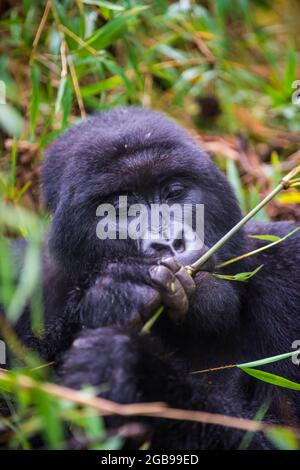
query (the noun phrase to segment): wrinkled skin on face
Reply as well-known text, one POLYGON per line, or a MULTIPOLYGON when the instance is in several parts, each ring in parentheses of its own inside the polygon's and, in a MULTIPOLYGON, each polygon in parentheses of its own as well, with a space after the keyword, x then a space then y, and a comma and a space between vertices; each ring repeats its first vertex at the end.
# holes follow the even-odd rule
MULTIPOLYGON (((17 327, 18 333, 25 343, 36 349, 48 360, 55 360, 58 379, 66 385, 78 389, 87 384, 96 386, 102 396, 123 403, 150 401, 166 401, 170 406, 220 413, 252 419, 263 402, 272 394, 272 403, 265 420, 282 423, 287 415, 296 420, 300 415, 299 399, 288 391, 271 388, 235 369, 191 376, 191 371, 254 360, 288 351, 293 341, 300 337, 299 297, 300 243, 297 234, 276 247, 220 270, 217 264, 262 246, 265 242, 247 236, 253 234, 268 234, 285 235, 295 226, 291 223, 263 224, 252 223, 226 243, 193 279, 184 268, 197 259, 240 220, 242 214, 228 181, 186 131, 160 113, 140 108, 129 107, 98 114, 68 131, 48 148, 42 172, 42 185, 45 204, 52 215, 51 227, 45 243, 43 263, 43 281, 45 320, 45 335, 37 339, 30 329, 30 312, 26 310, 17 327), (197 204, 204 204, 204 232, 200 244, 195 244, 191 235, 195 228, 192 224, 185 225, 171 235, 164 236, 165 223, 155 226, 157 238, 99 239, 97 208, 102 204, 117 206, 120 196, 126 196, 129 205, 142 204, 149 210, 151 204, 190 205, 194 211, 197 204), (214 272, 232 274, 253 270, 262 264, 264 268, 247 283, 229 282, 215 277, 214 272), (141 329, 162 303, 165 309, 147 336, 140 336, 141 329), (288 397, 291 408, 288 413, 282 408, 288 397)), ((152 448, 170 449, 237 448, 244 433, 236 430, 193 423, 140 418, 140 422, 150 430, 152 448)), ((295 368, 290 360, 266 366, 268 370, 297 381, 295 368)), ((258 433, 251 442, 251 448, 270 448, 271 444, 258 433)), ((124 419, 107 419, 109 428, 124 424, 124 419)), ((147 226, 146 233, 154 229, 147 226)))

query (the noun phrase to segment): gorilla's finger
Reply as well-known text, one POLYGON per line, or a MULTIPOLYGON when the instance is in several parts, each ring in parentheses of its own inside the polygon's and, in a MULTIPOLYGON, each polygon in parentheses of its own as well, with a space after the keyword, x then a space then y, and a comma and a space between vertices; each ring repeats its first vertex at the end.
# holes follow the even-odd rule
POLYGON ((164 258, 161 260, 161 264, 162 264, 170 269, 176 276, 182 285, 189 299, 194 292, 196 287, 193 279, 189 273, 186 270, 175 258, 176 257, 167 257, 169 258, 164 258))
POLYGON ((174 256, 170 257, 166 257, 161 259, 160 263, 167 267, 168 268, 174 273, 175 273, 180 270, 181 266, 178 262, 174 256))
POLYGON ((144 324, 149 319, 162 302, 161 294, 157 290, 152 287, 145 285, 140 285, 136 287, 136 292, 137 298, 143 299, 142 305, 139 306, 138 311, 139 309, 140 318, 144 324))
POLYGON ((176 278, 179 280, 185 291, 188 298, 190 298, 195 291, 196 287, 195 282, 191 275, 188 273, 184 267, 181 267, 179 271, 175 273, 176 278))
POLYGON ((183 317, 187 313, 188 307, 188 299, 184 289, 180 282, 172 272, 166 266, 162 265, 150 267, 150 275, 153 282, 160 287, 160 292, 163 304, 169 308, 168 313, 173 320, 177 321, 183 317))
POLYGON ((151 278, 154 283, 155 284, 159 286, 162 290, 170 291, 171 292, 173 288, 172 284, 175 280, 175 276, 173 272, 168 268, 161 264, 153 266, 149 269, 149 273, 151 278))
POLYGON ((163 304, 168 308, 167 312, 171 319, 177 322, 183 319, 187 312, 189 304, 187 296, 179 280, 175 277, 172 283, 172 291, 162 291, 161 295, 163 304))

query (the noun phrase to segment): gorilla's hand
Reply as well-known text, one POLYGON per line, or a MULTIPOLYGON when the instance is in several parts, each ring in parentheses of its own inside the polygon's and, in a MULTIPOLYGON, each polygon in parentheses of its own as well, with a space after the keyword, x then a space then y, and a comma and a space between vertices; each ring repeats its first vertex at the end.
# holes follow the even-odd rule
MULTIPOLYGON (((170 394, 167 388, 170 381, 174 389, 181 379, 173 378, 172 368, 164 364, 156 355, 156 344, 147 344, 147 341, 156 341, 152 337, 142 337, 137 334, 130 334, 122 329, 114 327, 104 327, 92 329, 83 329, 70 348, 64 355, 58 373, 59 382, 65 386, 79 390, 86 386, 94 387, 97 395, 115 402, 126 404, 142 402, 166 401, 170 394)), ((137 437, 136 444, 140 445, 139 438, 145 439, 144 433, 151 432, 152 424, 146 419, 135 417, 105 416, 106 427, 110 429, 116 429, 130 422, 139 422, 139 432, 143 434, 137 437)), ((157 425, 157 419, 152 425, 157 425)), ((184 387, 179 387, 180 391, 184 387)))
POLYGON ((113 399, 119 399, 123 397, 124 386, 130 386, 127 399, 130 401, 135 399, 134 392, 135 387, 134 384, 137 379, 134 373, 137 359, 135 341, 130 338, 127 334, 120 329, 113 327, 103 327, 105 328, 88 329, 84 329, 74 341, 71 347, 64 356, 62 364, 59 373, 61 380, 65 385, 75 389, 79 389, 86 385, 93 386, 101 388, 101 395, 113 399))
POLYGON ((140 262, 133 260, 123 263, 119 262, 108 264, 102 275, 98 276, 83 297, 80 307, 80 315, 82 324, 90 328, 96 328, 100 326, 113 325, 124 326, 128 325, 140 327, 151 317, 160 304, 164 304, 171 319, 176 322, 180 322, 185 316, 188 310, 189 300, 195 289, 194 281, 182 266, 173 258, 163 258, 159 264, 140 262))
POLYGON ((131 403, 142 401, 153 401, 169 398, 163 394, 163 383, 169 383, 175 373, 170 365, 166 365, 160 358, 160 350, 161 346, 157 339, 149 336, 145 337, 117 327, 102 327, 93 329, 86 328, 81 331, 70 348, 64 355, 58 373, 60 381, 66 386, 76 389, 80 389, 86 385, 97 387, 97 391, 101 396, 118 402, 131 403))

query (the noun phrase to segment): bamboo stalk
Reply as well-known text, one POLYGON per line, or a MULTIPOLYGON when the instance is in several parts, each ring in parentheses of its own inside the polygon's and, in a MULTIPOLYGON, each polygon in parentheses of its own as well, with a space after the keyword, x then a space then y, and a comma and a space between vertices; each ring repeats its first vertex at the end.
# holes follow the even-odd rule
MULTIPOLYGON (((300 165, 298 165, 288 173, 274 189, 255 207, 246 215, 228 232, 214 245, 201 257, 189 266, 185 266, 185 268, 189 274, 193 276, 227 241, 231 238, 251 219, 280 192, 289 188, 294 184, 299 184, 294 182, 293 179, 300 171, 300 165)), ((141 334, 145 334, 150 332, 151 328, 155 322, 160 316, 164 310, 164 306, 161 306, 144 326, 141 331, 141 334)))

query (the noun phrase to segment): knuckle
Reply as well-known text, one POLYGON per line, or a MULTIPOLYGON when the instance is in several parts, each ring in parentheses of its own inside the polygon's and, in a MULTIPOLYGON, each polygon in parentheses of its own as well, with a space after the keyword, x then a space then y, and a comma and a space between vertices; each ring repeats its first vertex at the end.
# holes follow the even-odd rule
POLYGON ((169 287, 174 280, 174 276, 172 272, 166 267, 162 265, 158 265, 156 266, 152 266, 149 270, 150 276, 153 282, 160 284, 167 288, 169 287))
POLYGON ((174 273, 180 270, 181 266, 178 262, 175 257, 166 257, 161 259, 161 264, 165 266, 169 269, 174 273))

